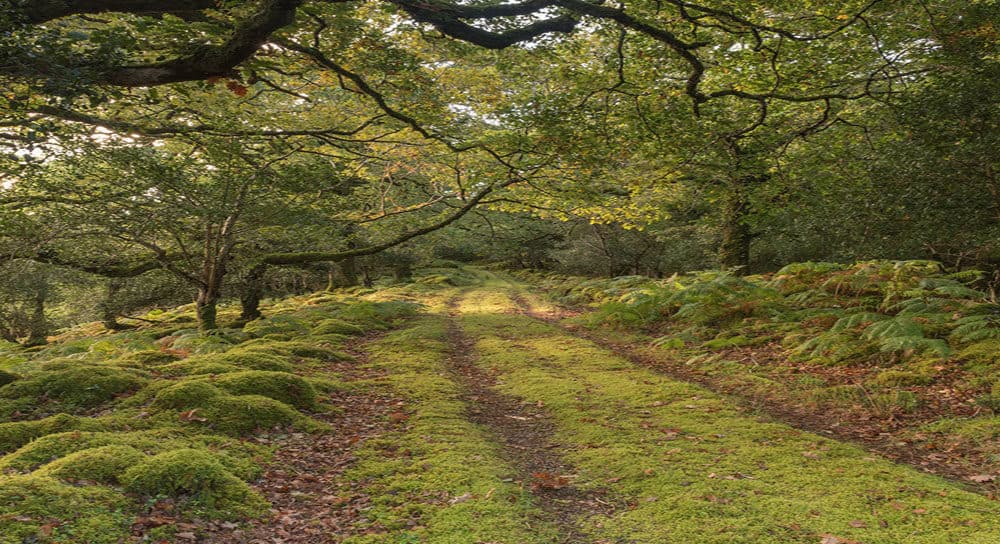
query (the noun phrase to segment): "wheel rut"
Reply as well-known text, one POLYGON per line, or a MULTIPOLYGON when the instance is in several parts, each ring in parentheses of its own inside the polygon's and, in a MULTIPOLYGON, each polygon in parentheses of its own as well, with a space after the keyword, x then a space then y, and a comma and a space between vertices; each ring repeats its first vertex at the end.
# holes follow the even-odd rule
POLYGON ((455 378, 464 387, 463 401, 467 404, 469 420, 489 430, 503 446, 503 455, 516 471, 515 480, 531 491, 537 505, 559 529, 561 544, 606 543, 589 537, 579 529, 579 521, 593 516, 608 516, 620 508, 604 489, 582 489, 574 484, 575 470, 559 454, 560 444, 553 442, 555 427, 543 405, 523 402, 515 397, 505 395, 495 390, 496 378, 476 364, 475 342, 464 331, 458 321, 457 298, 449 302, 448 338, 450 347, 449 366, 455 378))

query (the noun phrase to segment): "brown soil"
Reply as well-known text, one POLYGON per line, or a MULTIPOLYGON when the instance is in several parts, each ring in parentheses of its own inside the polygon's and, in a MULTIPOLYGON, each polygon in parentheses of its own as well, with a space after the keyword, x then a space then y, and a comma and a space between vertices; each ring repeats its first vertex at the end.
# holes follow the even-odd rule
POLYGON ((596 515, 609 515, 620 507, 603 489, 581 489, 573 485, 574 469, 559 456, 560 444, 553 442, 554 426, 543 406, 522 402, 515 398, 498 393, 493 387, 496 383, 495 378, 475 364, 476 359, 473 339, 467 337, 454 318, 449 322, 448 335, 451 348, 449 365, 457 381, 466 390, 462 400, 469 406, 467 418, 489 430, 503 447, 503 457, 518 471, 514 479, 531 490, 537 504, 559 528, 561 542, 568 544, 593 542, 578 529, 579 520, 596 515))

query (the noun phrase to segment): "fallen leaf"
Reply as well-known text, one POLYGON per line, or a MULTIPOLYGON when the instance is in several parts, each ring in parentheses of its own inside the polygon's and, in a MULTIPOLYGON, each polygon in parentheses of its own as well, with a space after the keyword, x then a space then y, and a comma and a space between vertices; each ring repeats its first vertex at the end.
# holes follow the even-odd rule
POLYGON ((849 525, 854 528, 865 528, 869 526, 866 522, 859 520, 853 520, 849 522, 849 525))
POLYGON ((974 482, 978 483, 982 483, 991 482, 996 480, 996 476, 988 474, 978 474, 969 477, 968 479, 974 482))

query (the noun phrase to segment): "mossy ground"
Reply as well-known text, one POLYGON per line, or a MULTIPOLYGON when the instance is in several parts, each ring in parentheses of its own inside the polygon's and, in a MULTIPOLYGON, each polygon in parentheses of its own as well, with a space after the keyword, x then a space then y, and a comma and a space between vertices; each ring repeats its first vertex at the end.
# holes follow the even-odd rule
POLYGON ((609 486, 634 506, 608 519, 591 519, 588 524, 595 537, 627 542, 818 542, 824 534, 869 543, 927 542, 993 542, 1000 538, 997 504, 944 480, 877 458, 856 447, 746 415, 724 399, 698 387, 665 378, 550 325, 510 312, 516 307, 502 292, 478 291, 462 304, 462 322, 469 334, 479 339, 480 365, 499 372, 500 390, 530 402, 542 402, 556 419, 565 455, 579 470, 576 485, 609 486))
POLYGON ((563 325, 589 331, 585 334, 681 376, 706 384, 793 419, 806 426, 871 445, 892 456, 974 484, 984 492, 1000 497, 1000 485, 983 475, 1000 474, 1000 462, 995 441, 964 429, 989 427, 1000 411, 1000 326, 997 305, 987 301, 986 295, 972 288, 975 273, 945 274, 936 263, 921 261, 874 261, 847 265, 824 263, 796 263, 775 274, 737 278, 716 273, 694 274, 662 280, 635 277, 591 279, 524 273, 518 275, 545 289, 548 297, 526 296, 538 310, 556 315, 567 313, 557 303, 575 304, 579 316, 562 321, 563 325))
MULTIPOLYGON (((429 543, 555 544, 566 539, 560 529, 571 523, 588 543, 723 543, 814 544, 833 538, 870 544, 985 544, 1000 541, 1000 505, 951 482, 886 460, 861 448, 752 415, 725 397, 636 364, 562 328, 522 314, 517 304, 525 288, 481 270, 448 266, 437 269, 423 281, 375 290, 317 294, 277 301, 266 308, 269 318, 207 337, 187 329, 189 308, 157 314, 164 322, 143 330, 101 335, 68 332, 48 347, 25 352, 4 348, 2 357, 11 382, 0 387, 0 407, 7 415, 0 428, 0 542, 85 542, 98 544, 128 541, 134 522, 164 500, 176 505, 178 519, 249 520, 263 516, 268 506, 248 483, 260 476, 271 449, 258 443, 259 431, 337 432, 309 417, 325 410, 324 393, 362 391, 401 400, 386 416, 389 431, 358 446, 354 463, 329 492, 334 501, 343 488, 368 495, 348 531, 334 536, 347 544, 429 543), (566 478, 577 488, 598 492, 617 508, 580 510, 579 517, 554 518, 546 496, 532 491, 531 474, 521 474, 492 431, 469 420, 476 403, 454 371, 449 326, 460 328, 474 343, 476 366, 495 380, 495 391, 545 412, 554 448, 538 444, 575 468, 566 478), (365 349, 366 380, 343 385, 327 364, 354 364, 345 350, 365 349), (62 385, 70 378, 94 386, 85 393, 62 385), (358 332, 387 331, 381 338, 357 340, 358 332)), ((766 372, 746 373, 747 364, 732 357, 734 351, 761 349, 760 332, 773 335, 781 327, 743 321, 760 318, 779 299, 764 296, 758 305, 706 313, 697 330, 676 331, 679 342, 663 341, 661 348, 724 380, 772 389, 786 383, 766 372), (705 330, 727 323, 740 325, 705 338, 705 330)), ((916 357, 873 375, 869 396, 891 406, 914 401, 897 393, 926 385, 940 359, 916 357)), ((1000 431, 995 418, 941 420, 923 431, 994 442, 1000 431)), ((824 391, 841 403, 857 391, 806 372, 795 377, 803 390, 824 391)), ((633 277, 613 286, 624 295, 649 281, 633 277)), ((171 531, 162 527, 145 536, 171 541, 171 531)), ((978 360, 986 361, 990 351, 980 345, 978 360)))
MULTIPOLYGON (((310 415, 331 411, 322 404, 322 394, 341 389, 337 374, 323 372, 325 362, 351 360, 342 350, 343 337, 309 335, 313 328, 334 325, 353 334, 386 329, 413 313, 412 304, 368 302, 344 294, 303 296, 279 301, 265 308, 271 318, 252 323, 246 330, 224 329, 206 335, 188 327, 189 307, 154 315, 162 324, 112 334, 88 325, 60 335, 49 346, 21 351, 14 345, 4 347, 0 380, 0 537, 0 543, 45 542, 114 543, 128 541, 134 521, 163 499, 175 505, 170 515, 179 522, 192 517, 244 521, 267 514, 268 504, 246 483, 258 477, 272 450, 253 441, 258 432, 332 432, 310 415), (288 338, 264 338, 279 331, 288 338)), ((160 527, 146 535, 155 540, 172 539, 170 527, 160 527)), ((223 321, 234 319, 232 308, 223 308, 223 321)))

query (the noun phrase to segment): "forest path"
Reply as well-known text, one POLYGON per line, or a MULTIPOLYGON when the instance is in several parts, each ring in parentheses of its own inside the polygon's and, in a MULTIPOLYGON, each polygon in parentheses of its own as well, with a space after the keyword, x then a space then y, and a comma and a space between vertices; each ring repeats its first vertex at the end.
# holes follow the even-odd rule
MULTIPOLYGON (((994 543, 1000 540, 1000 505, 952 483, 885 460, 861 448, 746 414, 724 397, 635 364, 593 342, 525 313, 520 304, 525 286, 482 272, 483 284, 463 289, 433 310, 444 319, 445 367, 468 420, 496 445, 487 449, 507 481, 525 489, 525 472, 545 472, 528 485, 531 514, 555 522, 556 540, 548 533, 534 533, 514 539, 478 534, 476 539, 462 540, 425 526, 430 536, 418 542, 733 543, 994 543), (546 481, 565 488, 564 502, 544 491, 546 481), (516 424, 525 422, 531 430, 519 430, 516 424)), ((470 495, 469 503, 495 500, 498 494, 470 495)))
POLYGON ((994 544, 1000 541, 1000 504, 950 482, 886 460, 859 447, 747 414, 729 399, 633 362, 585 338, 525 312, 524 298, 533 296, 526 286, 479 270, 480 283, 462 288, 423 287, 379 294, 422 302, 427 310, 401 328, 359 344, 358 386, 345 394, 344 410, 372 431, 360 443, 336 433, 326 441, 303 438, 290 458, 307 462, 302 469, 291 466, 285 492, 305 481, 305 493, 290 493, 288 503, 274 502, 283 514, 264 527, 292 520, 285 534, 260 530, 241 542, 266 543, 427 544, 659 544, 663 543, 844 544, 994 544), (309 451, 340 456, 327 465, 307 461, 309 451), (382 408, 350 401, 374 396, 382 408))

